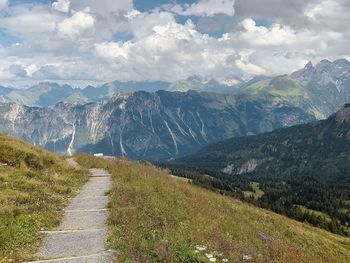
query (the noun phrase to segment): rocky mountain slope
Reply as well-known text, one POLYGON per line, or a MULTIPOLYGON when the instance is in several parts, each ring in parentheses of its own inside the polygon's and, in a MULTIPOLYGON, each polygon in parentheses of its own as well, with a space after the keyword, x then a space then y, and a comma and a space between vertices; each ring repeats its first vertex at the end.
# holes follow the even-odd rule
POLYGON ((266 94, 274 96, 278 98, 282 96, 286 98, 287 97, 295 101, 297 95, 301 95, 303 103, 307 103, 315 109, 315 116, 320 119, 326 118, 339 109, 339 108, 350 100, 350 62, 344 59, 340 59, 333 62, 326 60, 322 61, 315 66, 310 62, 302 69, 293 73, 290 75, 286 75, 255 82, 243 88, 241 92, 246 93, 250 93, 254 96, 264 98, 266 94))
POLYGON ((270 131, 280 127, 289 126, 315 120, 313 109, 307 106, 299 107, 282 98, 278 106, 272 104, 270 98, 260 99, 255 100, 243 94, 239 96, 209 93, 187 92, 188 93, 159 91, 155 93, 142 92, 128 93, 122 93, 110 100, 83 105, 60 103, 52 107, 43 108, 23 106, 16 104, 0 104, 0 132, 17 136, 53 151, 70 154, 75 151, 100 152, 110 155, 125 156, 132 159, 167 159, 192 153, 210 143, 233 137, 270 131))
POLYGON ((314 104, 319 106, 326 114, 328 116, 340 108, 340 106, 350 101, 350 62, 344 59, 340 59, 333 62, 327 60, 323 60, 314 67, 312 63, 308 63, 305 68, 292 74, 291 77, 297 81, 301 85, 311 94, 311 98, 314 104))

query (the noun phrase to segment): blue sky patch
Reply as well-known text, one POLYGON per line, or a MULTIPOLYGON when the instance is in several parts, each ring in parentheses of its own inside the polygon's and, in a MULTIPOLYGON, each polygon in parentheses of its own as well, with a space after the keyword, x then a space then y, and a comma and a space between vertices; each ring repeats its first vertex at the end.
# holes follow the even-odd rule
POLYGON ((5 30, 0 28, 0 45, 7 47, 11 46, 16 43, 20 43, 22 41, 19 38, 12 35, 5 30))

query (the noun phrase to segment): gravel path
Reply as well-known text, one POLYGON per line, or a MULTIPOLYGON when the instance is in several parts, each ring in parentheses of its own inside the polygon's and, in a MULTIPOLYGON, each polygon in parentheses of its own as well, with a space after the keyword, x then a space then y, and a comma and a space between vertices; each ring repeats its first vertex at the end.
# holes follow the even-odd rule
MULTIPOLYGON (((46 236, 42 245, 37 255, 41 260, 33 262, 62 263, 109 263, 113 262, 114 254, 113 252, 105 250, 105 244, 107 236, 107 227, 106 223, 109 212, 107 208, 108 199, 104 194, 109 190, 111 183, 111 176, 106 170, 98 169, 91 169, 91 178, 85 185, 79 195, 73 199, 65 210, 64 219, 56 231, 44 231, 46 236)), ((68 163, 75 168, 78 165, 71 158, 68 163)))

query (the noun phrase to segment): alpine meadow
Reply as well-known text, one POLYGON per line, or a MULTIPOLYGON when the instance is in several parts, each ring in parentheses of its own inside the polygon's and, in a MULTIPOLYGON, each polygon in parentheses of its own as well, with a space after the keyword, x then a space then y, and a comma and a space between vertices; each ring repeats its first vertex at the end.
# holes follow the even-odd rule
POLYGON ((350 2, 343 0, 148 0, 0 0, 0 263, 287 263, 350 263, 350 55, 349 51, 350 35, 350 2))

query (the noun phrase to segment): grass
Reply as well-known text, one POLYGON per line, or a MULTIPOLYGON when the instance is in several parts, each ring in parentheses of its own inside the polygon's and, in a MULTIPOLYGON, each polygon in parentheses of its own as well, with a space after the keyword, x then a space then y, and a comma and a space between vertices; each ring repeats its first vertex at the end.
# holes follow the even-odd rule
POLYGON ((0 135, 0 262, 21 262, 32 258, 39 246, 42 239, 41 230, 46 230, 51 229, 58 225, 61 219, 63 214, 62 210, 66 205, 70 196, 74 196, 77 191, 84 182, 88 179, 87 174, 84 170, 78 170, 70 168, 64 159, 56 155, 40 149, 22 141, 11 137, 0 135))
POLYGON ((253 197, 255 199, 260 199, 264 194, 264 193, 260 188, 260 184, 256 182, 252 182, 251 185, 251 186, 253 190, 254 191, 245 191, 243 192, 245 197, 250 198, 248 197, 253 197))
POLYGON ((316 210, 310 209, 306 207, 301 205, 297 205, 297 207, 298 207, 304 212, 309 212, 315 214, 317 216, 323 217, 324 218, 329 222, 331 222, 331 217, 327 214, 316 210))
POLYGON ((350 254, 350 239, 335 235, 330 233, 239 201, 193 185, 183 180, 178 180, 164 172, 144 162, 131 162, 121 159, 107 160, 95 158, 84 154, 78 154, 75 159, 86 168, 95 167, 105 168, 111 171, 113 179, 113 185, 109 194, 110 200, 109 204, 111 211, 109 219, 109 233, 108 246, 121 252, 115 262, 214 262, 213 257, 218 262, 287 262, 291 263, 302 262, 314 263, 337 262, 342 263, 349 262, 350 254))
POLYGON ((263 94, 267 93, 271 95, 283 98, 290 98, 297 97, 308 98, 309 96, 307 91, 293 80, 286 76, 281 76, 271 80, 264 80, 253 84, 246 88, 243 92, 251 94, 251 95, 260 96, 263 94))

